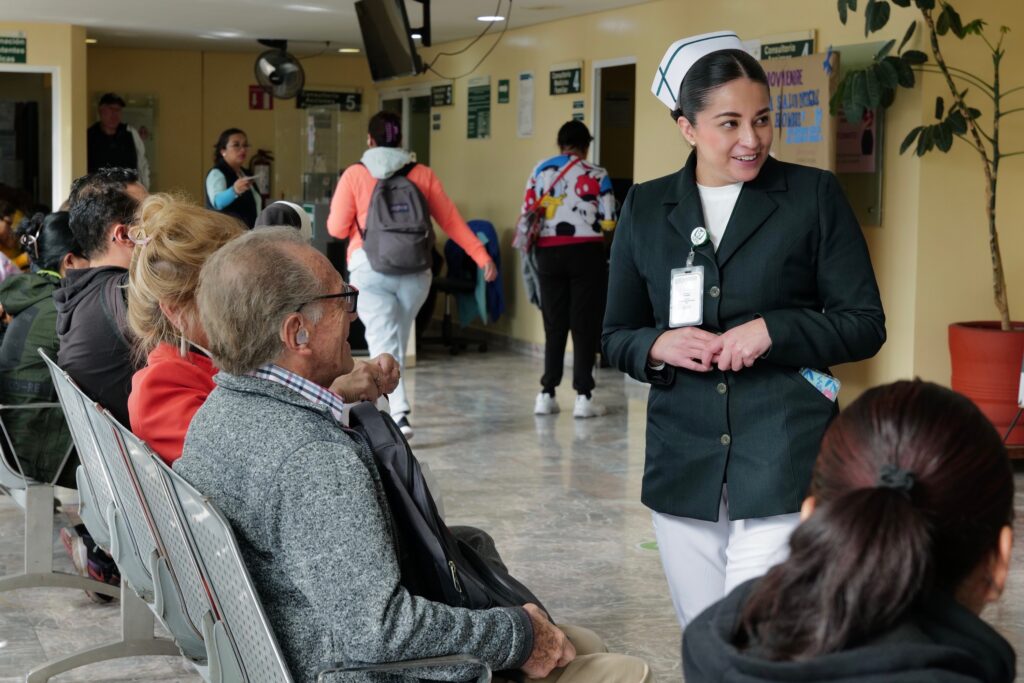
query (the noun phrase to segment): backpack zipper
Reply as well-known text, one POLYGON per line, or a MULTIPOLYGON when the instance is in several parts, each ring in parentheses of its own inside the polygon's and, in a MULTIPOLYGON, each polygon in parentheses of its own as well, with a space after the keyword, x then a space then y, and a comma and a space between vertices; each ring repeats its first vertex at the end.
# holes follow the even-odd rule
POLYGON ((448 563, 451 574, 452 579, 455 589, 461 594, 463 591, 457 575, 457 569, 455 563, 449 559, 448 563))

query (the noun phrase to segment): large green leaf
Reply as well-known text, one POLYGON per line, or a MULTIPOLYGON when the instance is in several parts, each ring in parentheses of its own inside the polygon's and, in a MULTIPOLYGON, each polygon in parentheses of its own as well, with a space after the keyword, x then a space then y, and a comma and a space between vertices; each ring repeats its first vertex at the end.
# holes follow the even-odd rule
POLYGON ((932 126, 926 126, 923 129, 919 138, 915 152, 918 157, 922 156, 930 150, 933 145, 934 131, 932 126))
POLYGON ((916 5, 920 9, 934 9, 935 5, 935 0, 914 0, 916 5))
POLYGON ((950 125, 946 122, 936 125, 936 145, 941 152, 948 152, 952 145, 954 140, 953 134, 950 125))
POLYGON ((881 101, 882 87, 873 67, 864 70, 865 94, 865 101, 867 109, 873 109, 878 107, 881 101))
POLYGON ((944 36, 948 31, 950 27, 949 20, 945 11, 942 11, 935 23, 935 27, 936 33, 940 36, 944 36))
POLYGON ((865 36, 882 29, 887 23, 890 16, 891 8, 887 0, 869 0, 868 4, 865 9, 865 36))
POLYGON ((884 88, 882 96, 881 105, 884 108, 888 108, 893 104, 895 97, 895 88, 884 88))
POLYGON ((949 27, 958 38, 963 38, 965 35, 964 27, 959 13, 949 4, 945 2, 942 14, 948 18, 949 27))
POLYGON ((910 0, 892 0, 893 3, 898 6, 901 7, 905 8, 910 6, 910 0))
POLYGON ((915 77, 912 69, 908 63, 902 59, 896 59, 896 65, 899 85, 906 88, 913 88, 915 81, 915 77))
POLYGON ((846 90, 843 104, 844 114, 848 121, 860 121, 862 117, 867 97, 865 79, 863 71, 855 71, 850 74, 846 90))
POLYGON ((922 131, 923 127, 919 126, 912 129, 902 142, 899 149, 899 153, 902 154, 912 145, 914 141, 922 131))
POLYGON ((951 130, 954 134, 965 134, 967 131, 967 125, 966 120, 962 114, 958 109, 954 109, 950 113, 947 119, 951 130))
POLYGON ((909 26, 904 35, 899 45, 897 52, 898 54, 902 52, 903 49, 911 38, 916 30, 917 22, 913 21, 909 26))
POLYGON ((935 103, 935 118, 941 120, 943 117, 945 109, 944 105, 944 101, 942 97, 938 96, 935 103))
POLYGON ((895 88, 898 84, 898 74, 896 68, 889 60, 884 60, 875 65, 876 75, 883 88, 895 88))
POLYGON ((845 25, 847 21, 848 17, 848 13, 847 4, 846 0, 837 0, 837 8, 839 16, 841 23, 845 25))
POLYGON ((970 34, 979 35, 982 33, 983 28, 987 23, 981 19, 975 19, 964 26, 964 34, 966 35, 970 34))
POLYGON ((901 59, 911 66, 914 66, 926 63, 928 60, 927 54, 918 50, 908 50, 901 55, 901 59))
POLYGON ((976 119, 980 117, 982 113, 979 109, 968 107, 967 110, 967 114, 968 118, 972 119, 976 119))

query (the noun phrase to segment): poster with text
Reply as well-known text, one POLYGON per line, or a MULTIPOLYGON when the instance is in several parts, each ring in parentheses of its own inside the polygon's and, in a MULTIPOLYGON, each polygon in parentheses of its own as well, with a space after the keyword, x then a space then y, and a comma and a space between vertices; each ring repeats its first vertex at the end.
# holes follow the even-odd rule
POLYGON ((777 159, 835 171, 836 149, 835 119, 829 113, 829 101, 837 82, 839 54, 833 53, 828 58, 823 54, 769 60, 763 63, 769 80, 772 120, 774 131, 773 154, 777 159))

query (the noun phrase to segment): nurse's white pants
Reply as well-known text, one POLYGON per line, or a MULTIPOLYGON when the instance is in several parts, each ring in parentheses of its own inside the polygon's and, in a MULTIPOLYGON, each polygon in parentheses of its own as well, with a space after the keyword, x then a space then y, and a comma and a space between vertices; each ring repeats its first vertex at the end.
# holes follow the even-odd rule
POLYGON ((799 513, 733 521, 729 521, 727 489, 723 486, 718 522, 713 522, 673 516, 656 512, 651 514, 662 562, 676 612, 683 630, 702 611, 722 598, 739 584, 762 575, 787 557, 789 536, 799 522, 799 513))

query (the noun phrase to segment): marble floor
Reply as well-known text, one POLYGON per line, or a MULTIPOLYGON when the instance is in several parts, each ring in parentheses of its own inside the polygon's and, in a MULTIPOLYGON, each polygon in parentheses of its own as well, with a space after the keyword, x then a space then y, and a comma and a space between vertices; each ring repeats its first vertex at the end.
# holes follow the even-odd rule
MULTIPOLYGON (((442 486, 448 523, 477 525, 490 531, 512 572, 535 592, 557 620, 588 626, 604 637, 612 650, 645 657, 661 681, 680 681, 679 633, 653 540, 649 514, 639 502, 643 458, 646 388, 610 370, 600 370, 595 398, 611 408, 607 417, 575 421, 571 414, 573 391, 560 392, 561 415, 537 418, 530 413, 542 368, 539 359, 503 352, 478 353, 474 350, 452 359, 445 353, 421 354, 419 367, 410 372, 415 453, 429 464, 442 486)), ((21 680, 25 671, 46 660, 115 638, 119 619, 117 606, 97 606, 76 590, 34 589, 0 593, 0 682, 21 680)), ((165 656, 121 660, 83 668, 58 677, 54 681, 200 681, 182 660, 165 656)), ((985 614, 1019 651, 1024 645, 1024 561, 1017 559, 1005 597, 985 614)), ((21 560, 22 515, 9 497, 0 497, 0 575, 16 572, 21 560)), ((58 564, 70 568, 62 548, 55 538, 58 564)), ((1024 512, 1024 494, 1018 492, 1017 511, 1024 512)), ((1024 475, 1017 474, 1017 489, 1021 492, 1024 475)))

